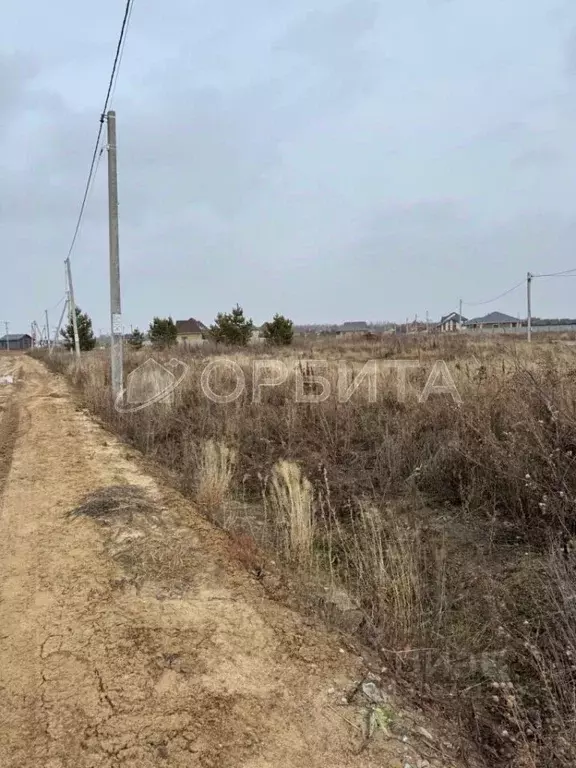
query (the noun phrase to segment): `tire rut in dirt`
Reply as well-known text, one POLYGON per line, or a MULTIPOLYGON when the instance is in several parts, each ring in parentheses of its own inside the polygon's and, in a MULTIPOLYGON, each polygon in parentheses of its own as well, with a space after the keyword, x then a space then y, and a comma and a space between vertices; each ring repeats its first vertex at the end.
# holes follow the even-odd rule
POLYGON ((2 414, 0 414, 0 498, 3 493, 7 478, 10 472, 14 450, 19 431, 21 410, 18 401, 13 395, 8 401, 2 414))

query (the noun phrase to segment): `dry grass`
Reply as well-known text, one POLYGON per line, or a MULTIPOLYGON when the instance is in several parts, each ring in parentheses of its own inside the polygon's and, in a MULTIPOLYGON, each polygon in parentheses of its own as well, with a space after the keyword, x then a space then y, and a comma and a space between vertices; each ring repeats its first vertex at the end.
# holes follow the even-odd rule
POLYGON ((222 511, 229 499, 231 486, 236 462, 236 452, 222 443, 210 440, 203 444, 196 477, 195 501, 204 512, 213 516, 222 511))
POLYGON ((292 462, 281 460, 273 466, 267 497, 267 503, 275 525, 283 534, 283 549, 286 560, 294 562, 299 568, 310 569, 315 538, 314 531, 313 498, 312 487, 298 465, 292 462))
POLYGON ((422 564, 423 548, 420 540, 421 532, 416 528, 406 526, 393 515, 383 515, 381 510, 365 504, 360 504, 358 514, 352 528, 351 547, 347 557, 354 566, 357 585, 355 590, 360 598, 365 590, 375 598, 369 616, 372 626, 379 626, 386 621, 394 631, 394 647, 412 646, 419 636, 426 611, 424 604, 426 596, 422 579, 423 571, 422 564))
MULTIPOLYGON (((327 595, 346 593, 362 616, 353 629, 382 656, 382 661, 419 701, 457 720, 484 752, 487 766, 571 768, 576 764, 576 601, 576 347, 548 337, 529 345, 517 338, 429 337, 352 343, 304 342, 279 354, 293 367, 282 386, 262 388, 258 403, 253 397, 253 358, 269 351, 193 350, 186 359, 190 371, 171 409, 155 405, 136 414, 116 414, 107 395, 108 363, 99 353, 88 357, 74 378, 88 406, 142 451, 176 471, 183 489, 195 496, 207 513, 232 532, 251 533, 256 545, 247 560, 260 560, 259 547, 269 547, 309 584, 315 579, 327 595), (356 375, 367 359, 420 361, 420 367, 409 372, 406 398, 399 398, 397 372, 384 366, 380 372, 375 403, 364 383, 345 404, 333 396, 320 403, 295 402, 297 378, 305 370, 304 392, 318 391, 310 376, 323 374, 337 393, 338 362, 356 375), (224 354, 242 368, 247 388, 237 401, 220 405, 203 396, 199 378, 206 362, 224 354), (459 406, 448 395, 434 395, 424 402, 418 400, 435 360, 445 360, 463 400, 459 406)), ((222 371, 215 385, 230 393, 236 383, 231 371, 222 371)), ((126 374, 145 360, 148 352, 126 356, 126 374)), ((52 366, 71 373, 70 358, 52 358, 52 366)))

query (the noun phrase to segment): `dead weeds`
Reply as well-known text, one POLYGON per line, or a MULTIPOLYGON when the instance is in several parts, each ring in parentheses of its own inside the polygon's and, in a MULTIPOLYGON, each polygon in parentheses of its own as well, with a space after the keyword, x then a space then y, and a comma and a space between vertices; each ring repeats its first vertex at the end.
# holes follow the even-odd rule
MULTIPOLYGON (((332 398, 315 404, 295 402, 293 377, 277 387, 266 387, 258 403, 252 398, 252 350, 233 356, 244 372, 247 389, 235 403, 219 404, 204 397, 199 379, 207 359, 198 351, 186 359, 191 369, 172 410, 154 406, 135 414, 117 414, 106 392, 107 361, 95 356, 74 376, 88 407, 133 445, 174 471, 182 488, 194 496, 203 486, 204 511, 233 533, 251 533, 257 544, 294 571, 294 581, 321 584, 327 595, 346 593, 355 612, 353 632, 380 655, 381 664, 420 704, 451 717, 482 748, 488 766, 574 768, 576 735, 576 618, 574 613, 576 528, 576 350, 567 345, 506 339, 443 338, 432 335, 426 338, 390 339, 376 343, 306 344, 281 353, 312 371, 314 359, 359 365, 368 359, 421 361, 410 379, 407 398, 400 400, 393 375, 382 380, 375 403, 360 388, 346 404, 332 398), (446 395, 417 400, 434 360, 445 360, 463 401, 457 405, 446 395), (290 482, 278 481, 279 461, 293 468, 290 482), (233 465, 217 459, 211 446, 221 445, 218 456, 234 455, 233 465)), ((137 563, 127 567, 164 578, 165 558, 183 575, 195 556, 185 548, 174 557, 169 534, 165 548, 151 536, 134 536, 129 551, 137 563)), ((261 568, 252 549, 241 544, 248 568, 261 568)), ((105 521, 125 514, 121 502, 103 514, 105 521)), ((127 373, 139 364, 141 356, 126 356, 127 373)), ((65 372, 69 363, 54 356, 51 363, 65 372)))

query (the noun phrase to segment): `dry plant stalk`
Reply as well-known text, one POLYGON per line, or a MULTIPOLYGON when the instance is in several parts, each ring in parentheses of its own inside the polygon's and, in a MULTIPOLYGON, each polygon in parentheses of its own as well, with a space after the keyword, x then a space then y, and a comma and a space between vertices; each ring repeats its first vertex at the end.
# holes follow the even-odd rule
POLYGON ((411 643, 418 637, 423 618, 422 550, 418 531, 403 525, 382 511, 365 504, 360 504, 358 520, 354 527, 352 560, 358 569, 359 589, 361 595, 372 594, 374 615, 373 620, 386 623, 393 628, 399 646, 411 643))
POLYGON ((195 499, 199 506, 208 514, 213 514, 221 510, 230 496, 230 489, 236 463, 236 452, 221 442, 209 440, 204 443, 196 477, 196 488, 195 499))
POLYGON ((314 539, 313 496, 312 487, 298 465, 292 462, 281 460, 274 465, 271 477, 268 502, 273 515, 284 532, 284 553, 286 558, 307 569, 311 567, 314 539))

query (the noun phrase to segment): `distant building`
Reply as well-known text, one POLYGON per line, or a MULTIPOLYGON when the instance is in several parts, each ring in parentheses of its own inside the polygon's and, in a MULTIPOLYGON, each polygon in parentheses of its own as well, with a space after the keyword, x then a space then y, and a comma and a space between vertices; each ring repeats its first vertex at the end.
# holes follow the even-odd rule
POLYGON ((33 341, 31 336, 27 334, 8 334, 0 338, 0 350, 23 350, 31 348, 33 345, 33 341))
POLYGON ((369 333, 371 329, 365 321, 355 321, 351 322, 344 322, 338 329, 338 333, 345 335, 356 335, 365 334, 369 333))
POLYGON ((442 317, 440 321, 437 325, 437 330, 444 332, 452 332, 461 330, 463 326, 468 320, 457 312, 452 312, 447 315, 442 317))
POLYGON ((520 329, 526 324, 517 318, 505 314, 500 312, 493 312, 484 316, 469 320, 464 323, 464 329, 475 331, 509 331, 515 329, 520 329))
POLYGON ((208 332, 208 328, 200 321, 193 318, 186 320, 176 320, 177 336, 177 341, 179 344, 198 345, 203 343, 205 334, 208 332))

